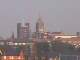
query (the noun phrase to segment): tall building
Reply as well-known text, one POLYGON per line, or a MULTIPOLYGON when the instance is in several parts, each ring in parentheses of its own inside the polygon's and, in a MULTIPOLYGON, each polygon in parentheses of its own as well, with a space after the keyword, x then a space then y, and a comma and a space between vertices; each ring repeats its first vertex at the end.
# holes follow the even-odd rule
POLYGON ((19 23, 17 25, 17 38, 20 40, 26 40, 30 38, 30 24, 28 23, 23 24, 19 23))
POLYGON ((17 23, 17 38, 20 39, 20 33, 21 27, 21 23, 17 23))
POLYGON ((44 23, 41 18, 40 16, 36 24, 36 32, 43 33, 45 29, 44 28, 44 23))
POLYGON ((36 24, 36 38, 38 39, 42 39, 45 31, 44 23, 41 18, 40 15, 36 24))

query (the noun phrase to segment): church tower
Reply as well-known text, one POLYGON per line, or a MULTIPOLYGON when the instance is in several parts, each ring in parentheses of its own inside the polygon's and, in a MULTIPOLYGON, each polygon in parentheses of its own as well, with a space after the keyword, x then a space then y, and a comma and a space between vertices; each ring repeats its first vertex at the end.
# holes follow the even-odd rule
POLYGON ((41 17, 39 16, 38 20, 36 24, 36 32, 41 33, 43 33, 45 31, 44 26, 44 22, 43 22, 41 17))
POLYGON ((42 20, 41 16, 39 15, 38 21, 36 23, 36 38, 39 39, 43 39, 43 37, 45 30, 44 22, 42 20))

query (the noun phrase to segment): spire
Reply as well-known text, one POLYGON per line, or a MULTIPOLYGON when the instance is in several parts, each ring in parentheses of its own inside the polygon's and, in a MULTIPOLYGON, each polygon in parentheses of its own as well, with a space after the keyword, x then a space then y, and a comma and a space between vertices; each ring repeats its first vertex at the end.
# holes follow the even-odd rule
POLYGON ((42 18, 40 14, 40 12, 38 16, 38 21, 36 22, 40 23, 43 23, 42 18))
POLYGON ((41 16, 39 12, 39 18, 41 21, 41 16))
POLYGON ((43 22, 41 17, 39 13, 39 15, 38 20, 36 24, 36 32, 44 32, 44 22, 43 22))

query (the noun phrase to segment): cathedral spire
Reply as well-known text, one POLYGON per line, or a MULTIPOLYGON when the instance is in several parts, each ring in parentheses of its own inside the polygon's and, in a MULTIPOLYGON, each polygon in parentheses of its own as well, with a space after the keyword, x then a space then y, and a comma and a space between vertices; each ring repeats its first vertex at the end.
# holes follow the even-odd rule
POLYGON ((40 13, 38 19, 38 20, 36 24, 36 32, 44 32, 44 22, 42 20, 42 16, 41 18, 40 13))
POLYGON ((39 12, 38 19, 37 23, 43 23, 42 18, 39 12))

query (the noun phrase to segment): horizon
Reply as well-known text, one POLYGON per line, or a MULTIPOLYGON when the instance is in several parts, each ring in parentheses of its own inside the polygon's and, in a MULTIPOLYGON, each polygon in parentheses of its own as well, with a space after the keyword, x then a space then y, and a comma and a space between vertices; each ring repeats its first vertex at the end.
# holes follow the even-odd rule
POLYGON ((75 34, 76 32, 80 32, 80 26, 79 28, 80 24, 79 22, 80 18, 80 3, 79 3, 80 1, 76 0, 64 0, 66 1, 62 0, 33 0, 35 1, 29 0, 12 0, 14 1, 9 0, 5 1, 6 0, 0 0, 0 36, 5 37, 3 38, 10 37, 12 32, 14 32, 15 36, 17 35, 17 30, 16 32, 17 28, 16 30, 17 26, 16 28, 17 25, 15 25, 19 22, 22 22, 24 18, 24 22, 30 22, 30 24, 32 31, 35 31, 35 24, 39 16, 38 16, 40 12, 40 16, 41 15, 43 21, 44 21, 46 28, 47 26, 48 31, 54 32, 57 31, 61 31, 67 33, 75 34))

